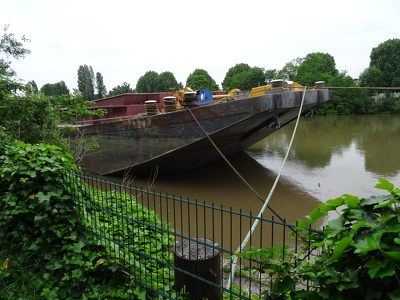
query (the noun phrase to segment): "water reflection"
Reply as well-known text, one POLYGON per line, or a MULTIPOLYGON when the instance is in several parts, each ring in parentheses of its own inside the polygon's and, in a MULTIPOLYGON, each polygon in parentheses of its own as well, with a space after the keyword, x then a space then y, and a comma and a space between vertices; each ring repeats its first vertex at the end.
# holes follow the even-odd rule
MULTIPOLYGON (((291 182, 300 186, 321 201, 337 197, 345 193, 363 197, 383 193, 373 188, 380 178, 384 178, 400 186, 400 116, 360 116, 318 117, 301 120, 287 165, 285 169, 285 177, 291 182)), ((247 152, 265 167, 276 172, 283 158, 289 143, 294 126, 294 124, 290 124, 278 132, 250 148, 247 152)))

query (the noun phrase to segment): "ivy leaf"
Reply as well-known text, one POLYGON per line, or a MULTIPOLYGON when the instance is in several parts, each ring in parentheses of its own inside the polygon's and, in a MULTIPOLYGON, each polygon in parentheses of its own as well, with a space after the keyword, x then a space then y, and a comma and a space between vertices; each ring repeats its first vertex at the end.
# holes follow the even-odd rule
POLYGON ((367 262, 364 266, 369 269, 368 271, 368 275, 369 273, 371 279, 377 278, 376 277, 377 273, 383 268, 386 267, 387 263, 388 263, 388 259, 383 259, 385 260, 380 259, 378 260, 374 258, 369 259, 367 262))
POLYGON ((356 209, 360 207, 360 199, 358 197, 346 194, 344 196, 343 194, 344 200, 344 204, 346 204, 349 208, 354 209, 356 209))
POLYGON ((391 219, 395 218, 398 215, 394 214, 387 214, 389 215, 384 215, 378 218, 377 221, 384 223, 391 219))
POLYGON ((361 205, 365 206, 370 205, 375 205, 380 203, 384 201, 392 198, 392 196, 388 195, 384 196, 372 196, 361 200, 361 205))
POLYGON ((309 225, 309 223, 307 221, 303 220, 298 220, 296 223, 297 227, 296 225, 296 230, 300 231, 308 229, 309 225))
POLYGON ((335 236, 340 232, 344 230, 344 220, 342 216, 340 216, 340 217, 334 220, 328 222, 327 227, 325 230, 325 234, 326 238, 334 237, 335 236))
POLYGON ((326 202, 327 204, 327 205, 331 206, 338 207, 344 204, 344 200, 343 197, 339 197, 335 199, 331 199, 326 202))
POLYGON ((380 178, 378 179, 380 183, 378 183, 375 187, 375 188, 382 189, 387 191, 392 192, 394 188, 394 185, 388 181, 384 179, 380 178))
POLYGON ((399 288, 395 290, 389 293, 388 292, 389 297, 393 300, 400 300, 400 288, 399 288))
POLYGON ((397 261, 400 261, 400 252, 398 251, 392 251, 388 252, 384 251, 383 252, 384 255, 389 257, 397 261))
POLYGON ((361 253, 375 250, 380 249, 382 245, 381 246, 380 240, 382 236, 382 233, 373 233, 371 234, 365 238, 358 241, 354 243, 354 245, 357 249, 356 248, 355 253, 361 253))
MULTIPOLYGON (((318 207, 318 208, 314 210, 307 215, 307 218, 309 218, 311 223, 315 223, 320 217, 324 217, 328 214, 322 212, 320 209, 320 207, 318 207)), ((331 207, 333 206, 328 206, 331 207)))
POLYGON ((37 193, 36 196, 38 199, 39 203, 47 202, 48 204, 50 201, 51 195, 49 194, 45 194, 41 191, 37 193))
POLYGON ((395 199, 391 197, 389 199, 384 201, 379 204, 374 206, 374 210, 375 209, 386 207, 391 207, 392 205, 395 201, 395 199))
POLYGON ((337 243, 337 247, 333 250, 333 254, 331 258, 330 259, 330 263, 331 263, 337 260, 349 246, 353 241, 351 237, 346 237, 342 239, 337 243))

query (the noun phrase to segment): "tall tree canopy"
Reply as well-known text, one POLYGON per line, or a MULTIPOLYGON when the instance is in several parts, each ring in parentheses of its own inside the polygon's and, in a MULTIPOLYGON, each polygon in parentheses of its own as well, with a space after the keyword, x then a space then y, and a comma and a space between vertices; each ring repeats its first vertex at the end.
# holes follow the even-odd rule
MULTIPOLYGON (((266 75, 264 69, 259 67, 250 67, 248 64, 240 63, 229 69, 222 83, 223 87, 225 91, 229 91, 232 89, 249 90, 255 87, 265 85, 266 83, 266 75)), ((272 74, 269 72, 269 76, 272 74)))
POLYGON ((232 83, 232 77, 237 74, 250 70, 252 68, 247 64, 243 63, 239 63, 229 69, 225 76, 225 77, 222 83, 222 86, 225 91, 229 91, 232 89, 237 88, 232 83))
POLYGON ((0 40, 0 102, 8 93, 15 93, 19 90, 24 89, 24 85, 12 77, 16 75, 16 72, 10 68, 11 64, 10 58, 13 58, 17 60, 23 58, 31 52, 25 48, 24 43, 28 42, 30 41, 23 36, 20 40, 16 38, 14 34, 8 32, 9 26, 4 24, 3 33, 0 40))
POLYGON ((210 76, 206 70, 202 69, 195 69, 188 77, 186 81, 186 85, 190 85, 190 82, 196 82, 200 84, 202 88, 207 89, 209 89, 213 91, 219 90, 219 86, 217 85, 215 80, 210 76))
POLYGON ((158 79, 159 75, 157 72, 153 71, 148 71, 142 76, 138 79, 138 81, 136 85, 136 91, 139 93, 149 93, 158 92, 158 79))
POLYGON ((180 88, 180 84, 176 80, 172 72, 166 71, 160 74, 154 71, 147 71, 144 75, 140 77, 136 85, 136 92, 141 93, 169 92, 173 90, 176 90, 180 88))
POLYGON ((58 97, 59 96, 63 95, 67 95, 69 94, 69 90, 64 81, 60 81, 60 82, 53 84, 48 83, 42 86, 41 91, 43 93, 48 96, 58 97))
POLYGON ((157 90, 160 92, 168 92, 179 89, 179 86, 177 81, 175 77, 172 72, 166 71, 159 74, 157 81, 157 90))
POLYGON ((103 81, 103 77, 100 72, 97 72, 96 75, 96 85, 97 93, 96 98, 99 99, 106 97, 107 92, 103 81))
POLYGON ((107 97, 109 97, 123 94, 128 93, 133 93, 136 91, 129 86, 131 85, 126 82, 125 82, 121 85, 119 85, 113 88, 107 95, 107 97))
POLYGON ((293 80, 297 76, 299 67, 302 63, 304 60, 304 58, 297 58, 285 64, 285 66, 280 70, 279 70, 274 79, 283 79, 288 81, 293 80))
POLYGON ((250 90, 255 87, 266 85, 264 69, 257 67, 253 67, 243 72, 235 74, 231 79, 232 88, 237 88, 241 90, 250 90))
POLYGON ((316 53, 311 53, 306 56, 298 68, 296 76, 291 80, 293 80, 302 85, 309 86, 314 86, 316 81, 325 81, 327 84, 333 78, 340 74, 336 68, 334 57, 327 53, 322 53, 318 52, 316 53))
POLYGON ((81 92, 83 99, 88 100, 93 100, 95 97, 94 93, 95 89, 95 82, 93 69, 91 66, 85 65, 80 65, 78 69, 78 90, 81 92))
POLYGON ((364 70, 360 77, 361 84, 365 86, 375 86, 392 87, 396 87, 400 86, 400 39, 390 39, 386 41, 373 48, 370 57, 370 64, 368 69, 364 70))

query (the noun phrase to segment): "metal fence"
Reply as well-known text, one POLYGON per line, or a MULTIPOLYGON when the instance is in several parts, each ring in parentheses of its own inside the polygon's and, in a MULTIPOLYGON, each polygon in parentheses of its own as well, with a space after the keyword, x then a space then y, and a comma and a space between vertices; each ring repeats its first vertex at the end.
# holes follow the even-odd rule
MULTIPOLYGON (((209 291, 209 300, 224 297, 235 299, 254 299, 268 288, 268 283, 273 279, 259 271, 259 264, 251 259, 238 258, 238 271, 231 286, 227 285, 231 271, 231 259, 255 220, 259 219, 259 224, 250 237, 246 248, 276 247, 285 246, 295 253, 300 246, 298 240, 289 238, 297 226, 271 218, 261 217, 204 202, 192 201, 171 195, 75 174, 66 174, 66 180, 76 203, 77 211, 85 228, 90 231, 98 244, 105 247, 111 256, 115 258, 132 280, 132 286, 136 295, 140 294, 147 299, 176 299, 191 292, 189 287, 196 284, 198 291, 202 285, 209 291), (189 251, 197 253, 194 257, 189 251)), ((200 292, 197 296, 191 295, 191 299, 200 299, 200 292)))

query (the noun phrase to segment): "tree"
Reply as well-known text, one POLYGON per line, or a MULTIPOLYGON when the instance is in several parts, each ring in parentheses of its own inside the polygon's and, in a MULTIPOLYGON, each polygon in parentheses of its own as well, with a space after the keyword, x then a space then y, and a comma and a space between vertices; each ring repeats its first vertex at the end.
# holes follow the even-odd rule
POLYGON ((153 93, 158 91, 158 81, 159 75, 157 72, 153 71, 149 71, 144 74, 144 75, 140 77, 136 85, 136 91, 139 93, 153 93))
POLYGON ((215 80, 210 76, 206 70, 202 69, 195 69, 195 71, 189 75, 186 81, 186 85, 190 84, 189 83, 194 81, 201 82, 202 86, 202 88, 207 89, 214 90, 212 91, 219 90, 219 86, 217 85, 215 80))
POLYGON ((361 73, 359 78, 360 82, 360 85, 366 87, 383 87, 387 84, 386 83, 384 79, 383 73, 377 66, 373 65, 368 68, 367 68, 361 73))
POLYGON ((258 67, 253 67, 246 71, 236 74, 232 77, 231 82, 232 86, 233 86, 241 90, 250 90, 254 87, 261 86, 266 84, 265 79, 265 74, 263 69, 258 67))
POLYGON ((284 67, 276 74, 276 78, 274 79, 283 79, 289 81, 289 80, 293 80, 297 75, 299 66, 301 65, 304 60, 304 58, 297 58, 295 59, 294 59, 290 62, 286 63, 284 67))
POLYGON ((94 82, 94 74, 93 70, 91 66, 90 67, 86 65, 80 65, 78 69, 78 89, 81 93, 83 98, 86 100, 93 100, 94 98, 94 89, 95 91, 94 82))
MULTIPOLYGON (((371 98, 368 97, 368 93, 364 90, 352 89, 336 89, 333 94, 332 100, 327 103, 323 105, 318 109, 316 109, 317 114, 330 115, 338 115, 361 114, 373 113, 373 106, 371 98)), ((355 87, 356 85, 353 78, 352 78, 345 72, 341 72, 336 76, 331 78, 329 84, 336 87, 355 87)))
POLYGON ((316 81, 324 81, 329 84, 329 80, 340 74, 336 68, 335 60, 330 54, 317 52, 318 53, 311 53, 306 56, 298 68, 297 73, 293 80, 302 85, 309 86, 314 86, 316 81))
POLYGON ((23 58, 31 52, 24 47, 24 43, 31 41, 23 36, 20 40, 16 39, 14 33, 7 33, 9 26, 5 25, 3 28, 4 32, 0 40, 0 101, 5 97, 10 94, 15 94, 19 90, 24 90, 24 85, 18 81, 12 78, 16 75, 16 72, 10 68, 11 63, 10 58, 13 58, 17 60, 23 58))
POLYGON ((127 93, 134 93, 135 91, 136 90, 132 89, 128 83, 125 82, 121 85, 117 85, 119 86, 115 87, 110 91, 109 92, 107 96, 108 97, 119 95, 127 93))
POLYGON ((100 72, 97 72, 96 75, 96 80, 97 96, 96 94, 97 99, 100 99, 105 97, 107 93, 106 88, 103 81, 103 78, 100 72))
POLYGON ((278 78, 278 70, 274 69, 269 69, 267 70, 266 70, 264 74, 265 76, 265 81, 268 85, 270 82, 270 81, 278 78))
POLYGON ((158 76, 157 89, 158 92, 168 92, 176 90, 180 89, 179 88, 178 83, 174 76, 172 72, 166 71, 165 71, 158 76))
POLYGON ((370 57, 370 64, 369 69, 374 68, 373 72, 380 77, 378 82, 382 82, 383 86, 388 87, 394 87, 400 85, 400 39, 390 39, 386 41, 373 48, 370 57), (378 69, 381 74, 376 74, 378 69))
POLYGON ((30 54, 30 50, 29 50, 24 47, 24 43, 31 41, 24 36, 18 41, 13 33, 8 33, 9 25, 4 25, 3 30, 4 32, 0 40, 0 73, 7 72, 11 75, 15 75, 14 71, 10 69, 11 62, 5 59, 11 57, 17 60, 21 58, 25 58, 26 55, 30 54))
POLYGON ((41 89, 41 92, 45 94, 47 96, 57 97, 63 95, 67 95, 69 94, 69 90, 64 81, 60 81, 60 82, 53 84, 48 83, 44 85, 41 89))
POLYGON ((37 93, 39 90, 37 85, 35 81, 33 80, 31 81, 29 81, 28 84, 30 86, 32 93, 37 93))
POLYGON ((247 71, 251 68, 250 67, 249 65, 244 63, 239 63, 241 64, 236 64, 235 66, 230 68, 226 74, 224 79, 222 83, 222 86, 225 91, 229 91, 234 88, 238 88, 234 86, 231 81, 233 76, 242 72, 247 71))

